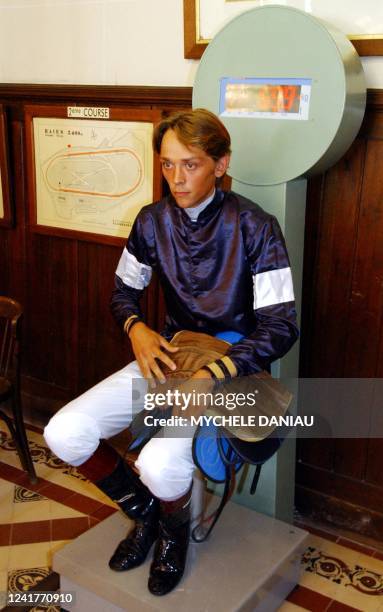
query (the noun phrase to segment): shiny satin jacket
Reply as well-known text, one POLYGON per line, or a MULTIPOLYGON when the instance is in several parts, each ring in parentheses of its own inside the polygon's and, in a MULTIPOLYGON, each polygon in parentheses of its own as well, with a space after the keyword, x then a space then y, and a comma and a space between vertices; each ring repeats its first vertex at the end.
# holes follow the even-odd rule
POLYGON ((153 269, 157 273, 164 293, 168 313, 163 334, 168 338, 181 329, 214 334, 229 330, 240 332, 245 338, 230 347, 223 363, 211 364, 214 377, 245 375, 269 368, 270 363, 286 353, 298 337, 290 266, 284 240, 277 220, 251 201, 233 192, 224 192, 217 190, 214 199, 200 214, 197 221, 192 221, 184 210, 177 206, 171 195, 156 203, 143 207, 137 217, 117 268, 111 306, 115 318, 122 325, 136 317, 143 321, 139 300, 143 291, 150 281, 153 269))

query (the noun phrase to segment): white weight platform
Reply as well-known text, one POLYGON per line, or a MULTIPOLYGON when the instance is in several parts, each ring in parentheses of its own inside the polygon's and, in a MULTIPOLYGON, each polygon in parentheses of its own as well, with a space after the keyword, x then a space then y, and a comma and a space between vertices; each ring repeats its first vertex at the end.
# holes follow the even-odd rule
POLYGON ((77 612, 88 610, 95 612, 119 612, 127 610, 138 612, 156 611, 167 612, 223 612, 242 611, 271 612, 278 609, 288 594, 300 579, 300 559, 306 545, 307 532, 283 522, 230 502, 225 508, 208 541, 200 544, 190 543, 187 566, 182 580, 174 591, 163 597, 155 597, 146 590, 152 551, 144 565, 128 572, 118 573, 109 569, 108 562, 117 544, 127 533, 130 521, 121 513, 116 513, 59 550, 54 556, 53 569, 60 574, 61 592, 74 591, 77 599, 73 605, 64 604, 65 609, 77 612))

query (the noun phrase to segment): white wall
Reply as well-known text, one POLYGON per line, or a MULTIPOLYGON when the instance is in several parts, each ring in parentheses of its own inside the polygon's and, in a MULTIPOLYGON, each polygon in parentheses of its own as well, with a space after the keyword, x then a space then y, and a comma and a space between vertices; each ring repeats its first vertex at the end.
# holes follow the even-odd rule
POLYGON ((137 85, 189 85, 193 84, 196 62, 185 60, 183 56, 183 4, 181 0, 0 0, 0 82, 100 84, 137 85))
MULTIPOLYGON (((0 82, 139 85, 192 86, 198 62, 183 59, 183 0, 0 0, 0 82)), ((383 88, 383 58, 363 58, 368 87, 383 88)), ((348 0, 349 4, 360 5, 360 0, 348 0)))

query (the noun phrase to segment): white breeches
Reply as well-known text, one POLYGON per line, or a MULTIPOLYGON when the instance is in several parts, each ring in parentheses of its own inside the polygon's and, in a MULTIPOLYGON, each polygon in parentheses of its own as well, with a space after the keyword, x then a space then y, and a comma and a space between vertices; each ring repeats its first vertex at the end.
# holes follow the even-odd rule
MULTIPOLYGON (((119 433, 129 425, 133 417, 132 407, 135 415, 138 409, 143 407, 143 399, 147 386, 135 361, 102 381, 80 396, 66 405, 53 416, 44 430, 44 437, 48 445, 57 457, 74 466, 79 466, 91 457, 97 448, 101 439, 107 439, 119 433), (131 383, 135 381, 133 390, 131 383)), ((165 427, 143 447, 135 464, 139 471, 141 480, 156 497, 165 500, 174 500, 186 493, 190 486, 195 466, 192 457, 192 433, 188 431, 189 437, 167 437, 165 427)))

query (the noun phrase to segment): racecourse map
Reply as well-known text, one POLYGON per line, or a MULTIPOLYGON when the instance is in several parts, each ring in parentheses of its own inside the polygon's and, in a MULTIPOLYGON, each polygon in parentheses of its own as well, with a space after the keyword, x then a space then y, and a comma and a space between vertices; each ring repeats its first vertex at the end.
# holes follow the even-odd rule
POLYGON ((152 123, 69 119, 33 118, 34 132, 37 224, 42 225, 122 237, 126 237, 137 214, 142 206, 151 202, 153 198, 153 158, 151 145, 152 123))

